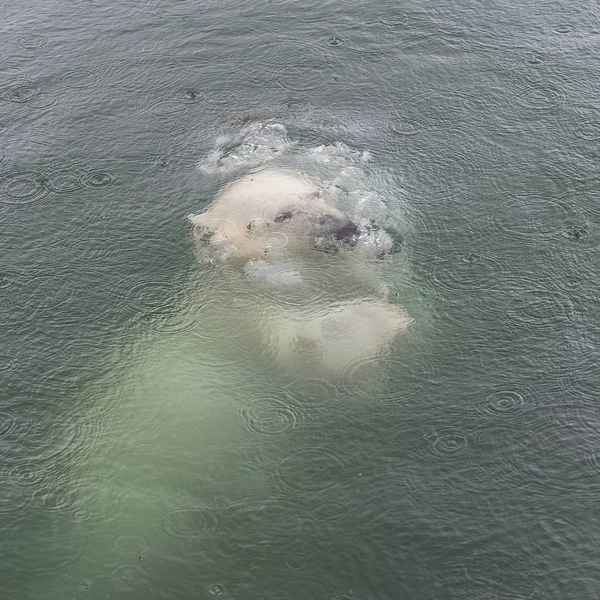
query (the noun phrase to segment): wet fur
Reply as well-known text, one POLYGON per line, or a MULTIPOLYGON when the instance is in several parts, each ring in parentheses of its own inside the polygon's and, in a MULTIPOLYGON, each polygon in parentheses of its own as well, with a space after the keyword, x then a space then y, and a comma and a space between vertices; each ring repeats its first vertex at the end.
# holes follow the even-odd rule
MULTIPOLYGON (((279 359, 291 365, 301 356, 316 358, 320 366, 332 371, 343 370, 353 363, 373 357, 388 347, 397 335, 409 327, 411 319, 403 309, 387 300, 377 261, 367 259, 356 248, 361 235, 360 227, 347 215, 335 206, 324 185, 299 173, 267 170, 234 181, 218 193, 206 211, 190 218, 197 238, 207 247, 212 260, 221 265, 234 267, 246 277, 257 272, 268 275, 270 269, 275 271, 290 262, 308 269, 323 280, 318 306, 310 306, 311 296, 306 285, 298 283, 294 289, 293 301, 279 307, 276 293, 268 296, 271 307, 261 306, 261 313, 271 310, 272 318, 265 320, 264 338, 279 359)), ((264 277, 257 281, 256 296, 260 298, 260 288, 266 284, 277 286, 281 278, 270 281, 264 277)))

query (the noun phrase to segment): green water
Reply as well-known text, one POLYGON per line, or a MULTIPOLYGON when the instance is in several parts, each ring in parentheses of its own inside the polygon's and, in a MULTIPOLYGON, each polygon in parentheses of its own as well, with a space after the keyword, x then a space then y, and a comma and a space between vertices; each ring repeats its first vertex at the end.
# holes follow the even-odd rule
MULTIPOLYGON (((600 86, 598 9, 583 3, 404 2, 134 0, 118 4, 99 0, 59 0, 34 4, 0 0, 0 546, 0 599, 170 599, 211 598, 293 600, 594 598, 600 596, 598 497, 600 490, 600 339, 598 302, 600 86), (200 260, 187 215, 201 212, 222 186, 268 164, 319 176, 340 192, 348 211, 360 211, 394 235, 395 250, 378 260, 377 272, 390 300, 406 309, 415 323, 386 353, 329 375, 300 364, 280 365, 260 335, 263 295, 247 280, 200 260)), ((326 289, 327 270, 312 273, 326 289)), ((275 290, 269 300, 284 303, 285 292, 275 290)))

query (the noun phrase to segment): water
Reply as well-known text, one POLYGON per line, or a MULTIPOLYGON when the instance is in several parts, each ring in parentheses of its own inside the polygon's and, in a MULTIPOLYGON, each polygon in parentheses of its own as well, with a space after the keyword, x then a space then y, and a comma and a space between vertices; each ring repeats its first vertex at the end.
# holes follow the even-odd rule
MULTIPOLYGON (((598 277, 598 141, 600 137, 597 9, 578 2, 547 7, 538 3, 367 3, 266 1, 195 3, 187 0, 59 1, 31 5, 3 0, 0 51, 0 371, 3 383, 0 394, 0 597, 8 599, 231 598, 341 599, 396 598, 593 598, 600 595, 596 507, 600 490, 598 277), (256 280, 292 284, 303 274, 295 268, 232 277, 202 260, 187 215, 201 213, 222 186, 268 164, 308 173, 336 188, 347 212, 362 213, 393 237, 394 248, 375 261, 377 290, 410 314, 414 325, 381 357, 354 361, 339 373, 320 373, 301 361, 283 366, 261 334, 265 305, 286 306, 286 287, 256 288, 256 280)), ((329 287, 325 267, 309 272, 320 290, 353 292, 353 286, 329 287)))

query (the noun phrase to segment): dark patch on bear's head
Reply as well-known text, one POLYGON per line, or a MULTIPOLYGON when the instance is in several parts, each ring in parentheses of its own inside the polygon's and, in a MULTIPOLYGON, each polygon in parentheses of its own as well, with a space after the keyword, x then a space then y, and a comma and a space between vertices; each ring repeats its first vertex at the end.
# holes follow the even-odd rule
POLYGON ((343 247, 354 247, 358 242, 360 235, 360 228, 348 217, 329 214, 319 217, 315 240, 317 249, 327 252, 334 252, 343 247))
POLYGON ((293 213, 290 211, 285 211, 275 217, 274 222, 279 223, 287 222, 288 221, 293 217, 293 213))
POLYGON ((346 245, 355 246, 360 236, 360 231, 357 225, 352 221, 349 218, 348 221, 340 227, 339 227, 335 233, 335 239, 342 243, 346 245))
POLYGON ((272 221, 279 224, 290 224, 298 230, 306 232, 313 240, 315 248, 327 252, 334 252, 344 246, 352 247, 357 244, 361 233, 359 227, 350 219, 342 213, 322 213, 317 215, 310 211, 306 211, 301 208, 296 210, 289 210, 279 213, 272 221))

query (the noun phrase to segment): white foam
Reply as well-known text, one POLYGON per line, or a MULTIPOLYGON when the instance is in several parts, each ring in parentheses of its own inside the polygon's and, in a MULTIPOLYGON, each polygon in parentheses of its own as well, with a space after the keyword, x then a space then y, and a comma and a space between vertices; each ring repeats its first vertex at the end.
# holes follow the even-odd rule
POLYGON ((229 176, 267 164, 274 160, 295 144, 287 138, 287 131, 284 125, 275 123, 267 124, 255 123, 245 127, 238 133, 218 138, 214 149, 199 163, 198 167, 203 173, 211 175, 215 174, 229 176))
POLYGON ((303 280, 301 275, 289 262, 273 263, 262 260, 257 260, 255 261, 250 261, 245 265, 244 270, 245 274, 250 278, 258 282, 276 286, 295 286, 301 284, 303 280))

